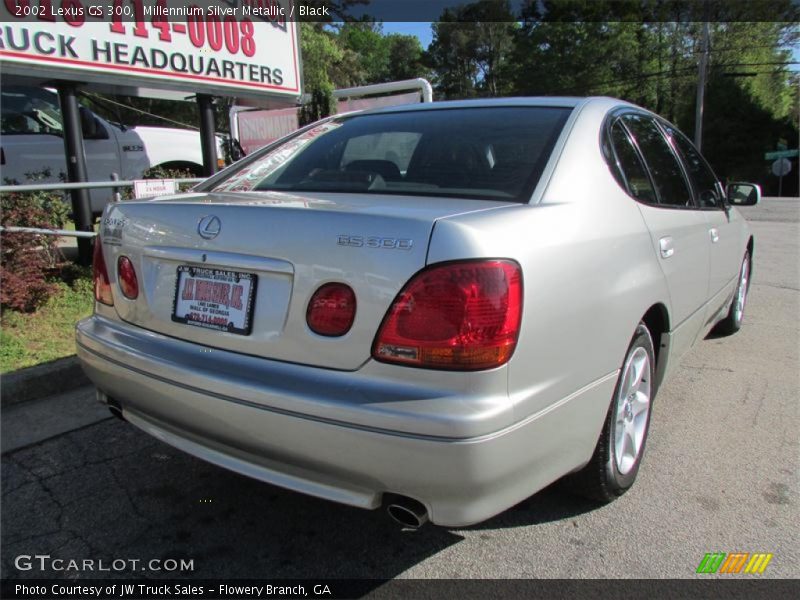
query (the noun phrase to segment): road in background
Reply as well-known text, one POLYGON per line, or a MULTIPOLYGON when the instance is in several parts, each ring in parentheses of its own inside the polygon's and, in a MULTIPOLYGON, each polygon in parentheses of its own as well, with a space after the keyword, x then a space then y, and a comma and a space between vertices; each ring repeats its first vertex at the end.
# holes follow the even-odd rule
MULTIPOLYGON (((800 440, 800 199, 766 199, 762 205, 743 210, 756 236, 754 273, 744 327, 736 336, 702 340, 683 360, 656 400, 646 457, 634 490, 604 507, 575 498, 553 486, 483 524, 458 530, 428 526, 415 533, 402 531, 381 512, 368 512, 310 498, 238 476, 190 457, 117 420, 103 420, 2 455, 2 577, 37 577, 39 571, 17 571, 12 562, 20 554, 45 554, 66 559, 193 558, 193 573, 94 573, 98 576, 263 577, 368 578, 691 577, 706 552, 769 552, 775 554, 763 577, 800 578, 800 521, 798 517, 800 440)), ((3 431, 21 422, 4 413, 3 431)))

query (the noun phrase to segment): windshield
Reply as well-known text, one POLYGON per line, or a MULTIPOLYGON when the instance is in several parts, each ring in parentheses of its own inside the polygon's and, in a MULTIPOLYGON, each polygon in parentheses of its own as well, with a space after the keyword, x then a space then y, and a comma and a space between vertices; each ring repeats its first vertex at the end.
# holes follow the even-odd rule
POLYGON ((27 134, 46 134, 61 135, 63 130, 62 123, 57 95, 44 89, 33 87, 3 86, 1 93, 0 110, 2 114, 0 118, 2 135, 27 134))
POLYGON ((319 124, 263 154, 214 186, 213 191, 314 191, 439 196, 527 202, 571 109, 551 107, 476 107, 372 114, 343 117, 319 124))

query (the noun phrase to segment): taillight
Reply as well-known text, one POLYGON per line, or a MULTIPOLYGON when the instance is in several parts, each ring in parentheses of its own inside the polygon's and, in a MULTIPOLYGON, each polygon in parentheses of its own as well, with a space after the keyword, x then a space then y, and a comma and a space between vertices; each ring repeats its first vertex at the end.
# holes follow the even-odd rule
POLYGON ((383 321, 373 346, 373 357, 379 361, 405 364, 420 367, 455 370, 479 370, 500 366, 509 360, 514 351, 518 337, 522 308, 522 279, 520 267, 516 262, 502 260, 483 260, 448 263, 428 268, 417 274, 404 288, 396 298, 383 321))
POLYGON ((93 264, 93 279, 95 300, 106 305, 113 306, 114 302, 110 283, 103 254, 102 245, 102 241, 98 235, 94 241, 93 264))
POLYGON ((125 297, 132 300, 137 298, 139 293, 137 276, 132 262, 127 256, 120 256, 118 260, 118 281, 123 294, 125 297))
POLYGON ((328 336, 341 336, 348 332, 354 320, 356 309, 356 299, 353 290, 347 285, 340 283, 329 283, 320 287, 313 295, 307 307, 307 322, 310 329, 319 335, 328 336))

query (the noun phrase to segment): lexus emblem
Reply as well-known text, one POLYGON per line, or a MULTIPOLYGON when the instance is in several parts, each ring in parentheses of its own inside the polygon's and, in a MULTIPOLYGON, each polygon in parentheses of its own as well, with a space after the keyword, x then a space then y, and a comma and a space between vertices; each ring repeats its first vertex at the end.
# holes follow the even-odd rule
POLYGON ((213 215, 202 217, 198 225, 198 232, 201 237, 208 240, 213 239, 221 232, 221 222, 219 218, 213 215))

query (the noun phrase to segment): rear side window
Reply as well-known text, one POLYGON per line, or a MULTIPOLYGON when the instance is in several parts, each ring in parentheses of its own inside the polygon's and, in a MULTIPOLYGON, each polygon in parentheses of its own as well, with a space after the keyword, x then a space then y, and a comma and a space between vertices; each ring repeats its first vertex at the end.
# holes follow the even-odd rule
POLYGON ((303 191, 457 197, 520 202, 528 201, 572 108, 508 106, 443 109, 367 114, 333 119, 266 151, 214 187, 212 191, 303 191))
POLYGON ((668 124, 664 124, 664 128, 675 144, 682 155, 699 203, 701 207, 712 208, 721 207, 721 197, 717 179, 713 172, 704 159, 689 140, 680 132, 668 124))
POLYGON ((683 207, 693 207, 692 196, 679 162, 661 131, 657 127, 653 119, 644 115, 632 114, 626 114, 622 118, 634 138, 645 160, 657 191, 659 204, 668 206, 683 207))
POLYGON ((618 167, 621 171, 623 179, 620 183, 624 186, 633 197, 642 202, 655 205, 657 199, 647 172, 627 133, 618 119, 611 128, 610 133, 611 142, 618 167))

